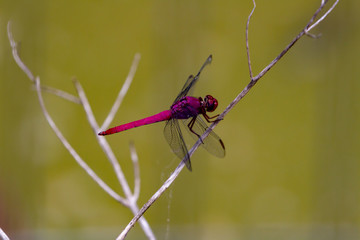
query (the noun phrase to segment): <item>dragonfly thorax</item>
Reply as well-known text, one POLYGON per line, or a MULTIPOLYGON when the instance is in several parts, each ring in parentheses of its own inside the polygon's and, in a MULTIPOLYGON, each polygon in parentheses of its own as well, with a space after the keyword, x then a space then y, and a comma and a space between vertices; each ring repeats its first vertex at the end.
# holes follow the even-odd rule
POLYGON ((202 104, 202 100, 203 99, 190 96, 182 97, 179 101, 174 103, 171 107, 171 111, 173 118, 182 119, 187 119, 191 117, 195 117, 203 112, 202 109, 203 109, 202 104))

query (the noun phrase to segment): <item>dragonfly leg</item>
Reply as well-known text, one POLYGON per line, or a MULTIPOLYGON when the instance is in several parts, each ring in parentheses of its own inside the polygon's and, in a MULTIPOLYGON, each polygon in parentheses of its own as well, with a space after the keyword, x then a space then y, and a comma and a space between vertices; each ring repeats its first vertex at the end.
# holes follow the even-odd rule
POLYGON ((217 120, 212 120, 212 121, 210 120, 216 118, 220 115, 218 114, 216 115, 211 117, 209 116, 205 113, 203 113, 203 115, 206 121, 209 123, 215 122, 217 120))
POLYGON ((196 120, 196 117, 193 117, 187 126, 188 126, 189 130, 194 134, 201 140, 202 144, 204 144, 203 140, 202 140, 200 135, 198 134, 192 129, 196 120))

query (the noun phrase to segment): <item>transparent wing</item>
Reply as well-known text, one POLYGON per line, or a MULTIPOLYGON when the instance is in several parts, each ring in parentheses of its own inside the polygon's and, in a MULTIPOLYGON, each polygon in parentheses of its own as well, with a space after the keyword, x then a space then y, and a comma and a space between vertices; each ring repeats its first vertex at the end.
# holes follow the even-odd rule
MULTIPOLYGON (((221 158, 225 156, 225 147, 223 142, 217 134, 213 131, 211 131, 208 137, 204 139, 203 140, 203 144, 200 145, 205 148, 208 152, 217 157, 221 158)), ((200 136, 206 131, 208 127, 206 124, 199 115, 198 115, 192 128, 193 131, 195 132, 200 136)), ((190 119, 186 119, 181 121, 187 126, 185 126, 188 131, 188 132, 196 141, 198 140, 198 136, 197 136, 192 132, 190 130, 188 126, 188 125, 191 120, 191 117, 190 119)))
POLYGON ((200 75, 202 71, 205 67, 207 65, 211 63, 212 59, 212 55, 210 55, 206 60, 195 77, 192 75, 190 75, 182 89, 180 93, 176 98, 174 101, 174 103, 178 101, 183 97, 187 95, 188 95, 189 92, 195 84, 199 78, 200 75))
POLYGON ((187 80, 185 84, 181 90, 179 94, 174 101, 174 103, 177 102, 183 97, 187 95, 194 84, 195 84, 196 80, 193 75, 190 75, 187 80))
POLYGON ((170 146, 172 150, 180 159, 184 159, 185 156, 185 164, 187 168, 191 171, 192 169, 190 159, 186 145, 184 141, 180 127, 177 119, 171 119, 167 121, 167 122, 164 129, 164 134, 165 138, 170 146))

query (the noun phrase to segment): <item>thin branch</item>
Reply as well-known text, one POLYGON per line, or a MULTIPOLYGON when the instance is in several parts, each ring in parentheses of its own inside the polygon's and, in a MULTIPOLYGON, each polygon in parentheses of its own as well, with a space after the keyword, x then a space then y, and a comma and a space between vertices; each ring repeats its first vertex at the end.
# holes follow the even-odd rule
POLYGON ((65 99, 69 101, 73 102, 77 104, 81 104, 81 102, 79 98, 73 95, 66 92, 52 87, 41 85, 41 89, 43 92, 47 92, 65 99))
POLYGON ((138 52, 134 57, 130 70, 122 87, 109 113, 102 126, 101 125, 101 129, 107 129, 113 120, 113 119, 121 104, 131 84, 133 79, 136 72, 137 67, 141 56, 138 52))
POLYGON ((28 77, 34 84, 35 78, 34 76, 28 67, 23 63, 19 56, 17 48, 17 44, 14 40, 11 30, 11 22, 9 21, 7 25, 8 38, 12 49, 13 58, 17 64, 28 77))
POLYGON ((0 229, 0 238, 3 240, 11 240, 9 238, 1 228, 0 229))
POLYGON ((249 45, 248 37, 250 20, 255 10, 256 6, 255 0, 253 0, 253 8, 251 12, 248 17, 246 27, 246 32, 245 30, 246 36, 246 48, 248 63, 249 72, 250 76, 250 79, 253 79, 253 76, 251 62, 250 54, 249 45))
POLYGON ((50 116, 46 108, 42 97, 40 85, 40 78, 36 76, 35 80, 35 84, 38 96, 38 98, 41 108, 46 119, 50 126, 64 146, 66 148, 76 161, 97 184, 107 193, 113 198, 125 206, 129 206, 128 205, 127 201, 120 196, 114 191, 99 177, 97 175, 82 159, 69 143, 58 128, 53 120, 50 116))
MULTIPOLYGON (((285 48, 274 60, 259 73, 256 77, 252 78, 250 82, 238 95, 226 108, 223 112, 219 115, 218 120, 211 124, 198 141, 194 145, 189 152, 189 155, 192 156, 193 152, 199 147, 201 143, 201 139, 206 138, 209 134, 216 126, 235 106, 250 90, 264 74, 265 74, 280 60, 283 55, 287 53, 290 48, 304 35, 306 30, 310 25, 313 21, 324 5, 322 4, 316 11, 306 26, 285 48)), ((125 238, 130 230, 135 224, 137 221, 150 207, 170 186, 172 184, 184 167, 185 166, 184 162, 185 160, 184 158, 175 170, 160 188, 143 206, 138 213, 129 223, 118 237, 117 240, 121 240, 125 238)), ((251 70, 251 64, 248 59, 249 67, 250 72, 251 70)), ((248 19, 249 20, 253 12, 252 11, 248 19)), ((255 4, 254 0, 254 7, 255 9, 255 4)), ((248 29, 248 23, 247 25, 247 31, 248 29)))
POLYGON ((320 38, 321 37, 321 33, 319 34, 314 34, 310 33, 307 31, 306 30, 305 35, 306 35, 314 39, 320 38))
POLYGON ((134 144, 132 142, 129 144, 131 159, 133 163, 134 175, 134 191, 133 196, 135 201, 137 201, 139 197, 140 191, 140 171, 138 157, 134 144))

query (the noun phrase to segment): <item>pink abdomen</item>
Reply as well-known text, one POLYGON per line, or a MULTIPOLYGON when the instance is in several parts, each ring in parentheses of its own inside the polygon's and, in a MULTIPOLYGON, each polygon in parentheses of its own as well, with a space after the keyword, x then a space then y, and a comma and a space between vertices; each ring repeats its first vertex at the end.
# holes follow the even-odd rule
POLYGON ((109 129, 105 131, 98 133, 98 135, 106 135, 113 134, 119 132, 120 132, 133 128, 158 122, 168 120, 172 117, 170 109, 165 111, 161 112, 152 116, 135 121, 117 126, 109 129))

